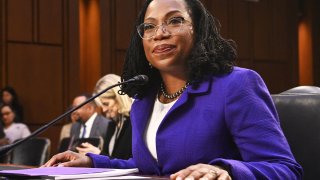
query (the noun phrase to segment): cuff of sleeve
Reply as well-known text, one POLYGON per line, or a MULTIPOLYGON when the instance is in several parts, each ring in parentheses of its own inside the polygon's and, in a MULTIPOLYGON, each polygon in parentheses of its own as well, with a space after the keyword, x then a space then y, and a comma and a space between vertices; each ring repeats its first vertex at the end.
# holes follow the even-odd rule
POLYGON ((232 178, 233 179, 250 179, 253 177, 254 177, 252 173, 248 168, 247 166, 246 166, 242 163, 236 160, 228 160, 220 158, 219 158, 210 162, 210 164, 215 165, 221 166, 222 167, 226 169, 224 170, 227 170, 229 174, 232 178))
POLYGON ((99 155, 91 153, 87 153, 86 156, 89 156, 87 157, 91 158, 93 165, 94 168, 110 168, 110 160, 108 156, 99 155))

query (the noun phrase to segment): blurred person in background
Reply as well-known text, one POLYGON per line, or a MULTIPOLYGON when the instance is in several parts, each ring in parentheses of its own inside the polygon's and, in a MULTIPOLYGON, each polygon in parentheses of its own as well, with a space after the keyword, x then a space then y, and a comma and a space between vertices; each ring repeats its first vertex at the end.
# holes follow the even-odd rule
POLYGON ((16 113, 12 105, 3 104, 0 109, 1 115, 1 119, 3 124, 4 132, 9 141, 9 143, 12 143, 19 139, 24 138, 30 135, 31 133, 29 129, 25 124, 17 122, 15 120, 17 117, 16 113))
POLYGON ((23 107, 20 103, 18 96, 16 92, 13 87, 7 86, 2 89, 1 88, 0 97, 1 97, 0 101, 0 105, 9 104, 13 108, 16 113, 17 118, 16 116, 15 122, 23 122, 23 107))
MULTIPOLYGON (((132 99, 125 95, 121 95, 118 93, 121 87, 117 86, 109 90, 98 97, 94 100, 101 108, 104 116, 111 119, 112 121, 109 125, 107 131, 107 136, 105 140, 103 149, 101 150, 94 146, 89 143, 82 143, 81 147, 77 147, 77 149, 80 153, 84 154, 89 152, 97 154, 101 154, 110 156, 114 158, 129 159, 132 155, 132 139, 132 130, 129 115, 132 103, 132 99)), ((121 81, 120 76, 113 74, 108 74, 103 77, 97 82, 94 90, 93 95, 95 95, 110 86, 120 82, 121 81)))
POLYGON ((13 87, 8 86, 1 89, 0 96, 1 97, 0 102, 0 106, 5 104, 9 104, 13 108, 16 113, 17 118, 16 116, 15 122, 23 122, 23 109, 22 105, 21 105, 19 100, 18 95, 14 89, 13 87))
POLYGON ((23 122, 23 107, 20 103, 18 96, 16 92, 13 87, 7 86, 2 89, 1 88, 0 97, 1 97, 0 101, 0 105, 7 104, 11 105, 14 110, 15 110, 17 118, 16 117, 15 122, 23 122))
MULTIPOLYGON (((81 138, 98 137, 102 137, 104 140, 106 137, 107 129, 109 124, 111 120, 106 118, 103 116, 97 113, 97 106, 94 101, 91 101, 75 111, 73 112, 79 116, 79 120, 75 123, 73 123, 71 128, 70 135, 71 138, 81 138)), ((83 103, 90 98, 91 98, 91 95, 87 94, 81 94, 74 98, 72 106, 74 108, 78 106, 83 103)))

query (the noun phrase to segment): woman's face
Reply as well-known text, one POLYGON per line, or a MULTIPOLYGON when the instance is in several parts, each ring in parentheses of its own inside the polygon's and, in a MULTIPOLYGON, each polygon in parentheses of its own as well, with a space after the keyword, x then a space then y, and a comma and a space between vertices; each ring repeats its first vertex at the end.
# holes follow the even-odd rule
POLYGON ((11 108, 8 106, 3 106, 1 109, 1 113, 3 122, 5 125, 9 125, 14 121, 15 115, 11 108))
POLYGON ((156 25, 156 33, 152 38, 148 39, 142 39, 143 43, 144 49, 147 59, 152 66, 156 68, 161 72, 178 73, 184 72, 186 69, 186 60, 189 55, 191 50, 193 46, 193 34, 192 19, 188 11, 187 6, 183 0, 153 0, 149 5, 145 14, 144 23, 156 25), (176 19, 182 21, 179 31, 175 32, 169 32, 166 26, 158 26, 163 24, 164 22, 174 24, 176 23, 176 19))
POLYGON ((11 103, 13 97, 12 94, 11 94, 7 91, 3 91, 2 97, 3 96, 2 98, 4 103, 9 104, 11 103))
POLYGON ((100 98, 100 100, 102 104, 101 109, 102 107, 102 112, 104 113, 106 117, 112 119, 116 119, 116 118, 119 114, 119 105, 115 99, 113 98, 100 98))

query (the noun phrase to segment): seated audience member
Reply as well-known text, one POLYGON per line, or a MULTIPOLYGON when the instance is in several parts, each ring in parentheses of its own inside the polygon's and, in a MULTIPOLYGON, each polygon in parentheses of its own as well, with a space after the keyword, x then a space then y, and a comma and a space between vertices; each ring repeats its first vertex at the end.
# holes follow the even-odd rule
POLYGON ((0 105, 3 104, 9 104, 13 108, 16 113, 17 119, 16 117, 15 122, 23 122, 23 108, 19 101, 18 96, 15 90, 11 87, 7 86, 8 87, 3 88, 0 93, 0 97, 1 97, 0 101, 0 105))
POLYGON ((122 80, 126 81, 141 73, 149 77, 148 83, 141 85, 130 83, 121 86, 121 92, 135 98, 130 113, 130 117, 132 125, 132 158, 126 160, 109 158, 111 157, 90 153, 84 155, 69 151, 54 156, 43 166, 70 166, 104 168, 138 168, 140 173, 151 175, 168 176, 172 179, 228 180, 232 179, 249 180, 259 179, 288 180, 302 179, 303 172, 302 168, 296 161, 291 151, 288 143, 281 129, 279 119, 271 97, 265 84, 262 79, 255 71, 235 66, 236 51, 234 42, 223 38, 219 33, 218 22, 205 8, 200 0, 146 0, 138 17, 126 55, 123 69, 122 80))
MULTIPOLYGON (((73 112, 79 116, 79 121, 73 123, 71 128, 70 135, 71 138, 80 138, 99 137, 104 138, 105 140, 107 131, 106 131, 111 120, 107 119, 103 116, 97 113, 97 107, 94 101, 92 101, 73 112)), ((81 104, 91 97, 91 96, 87 94, 83 94, 74 98, 72 106, 75 107, 79 106, 81 104)))
POLYGON ((63 126, 60 133, 60 141, 65 138, 71 137, 70 136, 71 128, 73 124, 73 123, 77 122, 78 119, 79 121, 79 115, 77 113, 73 112, 68 118, 68 123, 64 125, 63 126))
POLYGON ((12 143, 17 140, 28 136, 31 134, 29 129, 28 128, 25 124, 14 121, 17 117, 15 112, 11 105, 6 105, 6 104, 1 106, 0 110, 2 117, 2 121, 4 128, 4 132, 9 141, 9 143, 12 143))
MULTIPOLYGON (((84 154, 89 152, 93 153, 98 154, 110 155, 108 156, 115 158, 128 159, 132 157, 132 141, 131 143, 132 135, 131 124, 129 114, 132 102, 132 99, 125 95, 119 95, 118 92, 120 89, 119 85, 109 90, 101 95, 95 99, 97 105, 101 107, 103 115, 113 121, 108 125, 107 136, 105 140, 103 149, 102 150, 88 143, 83 143, 82 146, 77 148, 78 152, 84 154)), ((108 87, 117 83, 121 81, 120 76, 112 74, 108 74, 100 79, 97 83, 94 91, 93 95, 97 94, 108 87)))

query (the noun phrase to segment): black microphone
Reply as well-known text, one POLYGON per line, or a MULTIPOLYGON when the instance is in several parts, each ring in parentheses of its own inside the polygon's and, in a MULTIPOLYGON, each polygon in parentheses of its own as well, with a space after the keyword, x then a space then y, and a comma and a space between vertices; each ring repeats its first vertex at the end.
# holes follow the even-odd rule
POLYGON ((127 82, 135 82, 136 85, 143 85, 147 83, 148 81, 148 76, 144 75, 138 75, 126 81, 127 82))
POLYGON ((54 124, 58 122, 60 120, 64 118, 68 115, 75 111, 83 106, 96 98, 107 91, 117 86, 124 84, 132 84, 143 85, 147 83, 148 81, 148 77, 145 75, 138 75, 130 79, 110 86, 98 93, 76 107, 73 108, 69 110, 55 119, 46 124, 35 131, 28 136, 13 143, 8 145, 1 146, 0 149, 0 157, 6 154, 17 146, 30 139, 41 133, 45 130, 50 127, 54 124))

